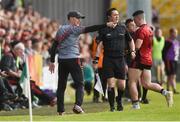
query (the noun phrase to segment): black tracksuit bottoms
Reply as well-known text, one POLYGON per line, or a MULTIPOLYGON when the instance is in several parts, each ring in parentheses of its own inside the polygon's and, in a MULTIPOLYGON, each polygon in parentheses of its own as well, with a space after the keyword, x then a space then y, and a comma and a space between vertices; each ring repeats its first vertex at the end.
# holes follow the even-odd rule
POLYGON ((81 106, 83 101, 84 93, 84 87, 83 76, 80 64, 80 59, 76 58, 71 58, 73 59, 59 59, 58 64, 59 62, 58 71, 58 80, 57 97, 57 112, 63 112, 65 111, 64 106, 64 95, 67 83, 67 81, 69 73, 70 73, 74 82, 75 86, 75 104, 81 106))

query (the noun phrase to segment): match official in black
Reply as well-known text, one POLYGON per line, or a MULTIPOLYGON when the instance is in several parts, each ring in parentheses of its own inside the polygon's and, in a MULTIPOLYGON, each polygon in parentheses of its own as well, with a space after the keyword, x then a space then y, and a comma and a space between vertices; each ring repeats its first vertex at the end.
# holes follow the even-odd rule
MULTIPOLYGON (((127 39, 130 49, 131 57, 134 58, 135 56, 135 49, 134 42, 130 35, 126 29, 126 27, 122 24, 119 23, 119 13, 116 8, 112 8, 108 10, 107 13, 108 22, 112 22, 115 24, 114 28, 110 28, 108 27, 104 28, 99 31, 99 35, 97 38, 100 42, 98 46, 99 47, 100 46, 104 48, 103 70, 103 74, 105 79, 107 79, 108 89, 108 99, 110 106, 110 111, 112 111, 112 113, 115 109, 114 104, 115 96, 115 92, 114 88, 116 85, 115 79, 117 79, 118 93, 117 98, 116 96, 117 108, 118 111, 122 111, 123 110, 122 99, 121 100, 125 87, 125 61, 124 57, 125 53, 125 42, 127 39)), ((96 60, 99 58, 97 57, 94 59, 96 60)))

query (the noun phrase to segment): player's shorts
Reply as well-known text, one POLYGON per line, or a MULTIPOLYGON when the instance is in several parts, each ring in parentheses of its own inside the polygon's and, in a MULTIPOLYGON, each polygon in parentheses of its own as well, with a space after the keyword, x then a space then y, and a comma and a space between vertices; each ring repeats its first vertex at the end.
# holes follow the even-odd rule
POLYGON ((147 70, 151 70, 152 65, 148 65, 140 63, 141 62, 137 60, 133 60, 129 66, 129 68, 133 68, 142 70, 147 69, 147 70))
POLYGON ((177 72, 177 61, 173 61, 167 60, 165 62, 165 67, 166 75, 175 75, 177 72))

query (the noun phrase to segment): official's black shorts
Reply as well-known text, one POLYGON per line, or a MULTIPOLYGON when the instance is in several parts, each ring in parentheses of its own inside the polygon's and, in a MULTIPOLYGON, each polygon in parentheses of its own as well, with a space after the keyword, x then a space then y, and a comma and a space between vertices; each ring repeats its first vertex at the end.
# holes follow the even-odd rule
POLYGON ((133 60, 129 66, 131 68, 139 69, 141 70, 148 69, 146 70, 151 70, 152 65, 148 65, 142 64, 139 62, 141 61, 133 60))
POLYGON ((104 57, 103 62, 103 77, 106 79, 111 78, 113 77, 119 79, 123 79, 124 81, 125 77, 125 73, 126 75, 125 70, 125 63, 124 58, 116 58, 104 57))
POLYGON ((165 62, 165 67, 166 75, 175 75, 177 72, 177 61, 173 61, 167 60, 165 62))

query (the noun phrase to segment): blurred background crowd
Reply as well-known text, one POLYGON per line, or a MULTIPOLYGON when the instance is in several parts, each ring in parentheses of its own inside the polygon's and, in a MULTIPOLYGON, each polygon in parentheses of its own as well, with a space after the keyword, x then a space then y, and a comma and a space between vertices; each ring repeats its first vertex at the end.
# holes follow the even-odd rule
MULTIPOLYGON (((15 43, 21 42, 25 47, 25 54, 29 56, 29 63, 31 80, 31 91, 33 94, 33 107, 41 107, 38 105, 54 105, 56 101, 55 93, 57 82, 57 78, 56 74, 52 76, 48 74, 50 74, 47 67, 48 65, 50 56, 49 53, 52 42, 59 27, 66 22, 66 15, 69 10, 77 10, 81 12, 86 15, 86 20, 82 23, 85 25, 98 24, 104 22, 104 17, 105 10, 110 7, 116 7, 120 12, 121 21, 124 22, 128 16, 127 12, 131 12, 131 10, 127 10, 128 7, 131 8, 131 4, 134 0, 98 0, 100 1, 92 0, 90 1, 86 0, 84 1, 80 0, 76 1, 70 0, 24 0, 0 0, 0 60, 10 52, 15 50, 15 43), (91 7, 94 7, 93 11, 91 7)), ((170 38, 169 32, 170 28, 175 27, 177 28, 175 34, 176 38, 178 39, 178 31, 180 28, 178 21, 180 19, 180 15, 178 7, 180 3, 178 0, 171 1, 171 0, 152 0, 152 4, 146 7, 145 11, 150 18, 149 22, 151 23, 153 27, 157 29, 157 37, 162 37, 166 39, 170 38)), ((0 82, 0 110, 12 110, 20 108, 28 108, 28 98, 23 93, 17 94, 16 89, 18 89, 18 85, 11 83, 7 76, 5 76, 9 74, 4 73, 1 67, 0 82), (16 86, 15 88, 11 86, 16 86)), ((96 36, 96 32, 92 34, 84 34, 79 37, 82 56, 81 56, 84 60, 84 70, 85 86, 88 96, 93 89, 94 72, 93 70, 91 61, 92 57, 93 42, 96 36)), ((161 64, 157 71, 156 66, 155 67, 153 81, 158 81, 164 83, 166 80, 164 70, 164 64, 161 64), (160 76, 156 76, 156 72, 162 72, 163 78, 161 79, 156 77, 162 77, 160 76)), ((19 69, 13 71, 16 72, 23 69, 19 67, 19 69)), ((145 3, 138 6, 144 7, 145 3)), ((18 63, 23 64, 23 61, 19 61, 18 63)), ((141 3, 141 0, 136 1, 141 3)), ((149 1, 151 4, 151 0, 146 0, 149 1)), ((145 4, 149 4, 148 2, 145 4)), ((16 81, 20 80, 20 78, 16 81)))

